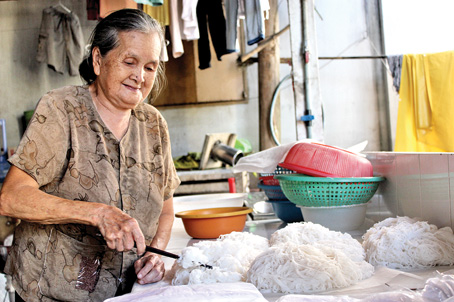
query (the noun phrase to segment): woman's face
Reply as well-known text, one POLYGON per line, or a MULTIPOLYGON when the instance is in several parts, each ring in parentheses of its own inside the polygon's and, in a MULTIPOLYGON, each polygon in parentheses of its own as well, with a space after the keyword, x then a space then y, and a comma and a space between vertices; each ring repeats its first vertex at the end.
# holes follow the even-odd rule
POLYGON ((145 99, 152 89, 158 67, 161 50, 161 44, 158 33, 145 33, 134 31, 119 33, 119 45, 110 51, 102 58, 98 48, 93 48, 93 60, 94 70, 97 77, 95 84, 97 87, 97 95, 98 99, 103 98, 107 99, 111 104, 120 109, 132 109, 145 99))

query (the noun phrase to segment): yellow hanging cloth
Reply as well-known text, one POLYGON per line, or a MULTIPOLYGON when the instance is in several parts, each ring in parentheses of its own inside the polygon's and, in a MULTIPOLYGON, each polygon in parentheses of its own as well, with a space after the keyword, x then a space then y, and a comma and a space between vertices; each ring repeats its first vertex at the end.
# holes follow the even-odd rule
POLYGON ((163 4, 159 6, 143 5, 143 11, 158 21, 162 26, 166 26, 170 25, 170 20, 169 1, 165 0, 163 4))
POLYGON ((394 151, 399 152, 454 152, 454 51, 430 54, 404 55, 403 58, 400 91, 399 92, 400 98, 397 121, 396 139, 394 151))

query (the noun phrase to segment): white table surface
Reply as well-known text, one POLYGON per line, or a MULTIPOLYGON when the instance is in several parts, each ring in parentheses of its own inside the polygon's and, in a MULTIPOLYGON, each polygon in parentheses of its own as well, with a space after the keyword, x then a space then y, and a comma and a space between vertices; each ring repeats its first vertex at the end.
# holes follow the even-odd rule
MULTIPOLYGON (((346 296, 357 298, 363 298, 368 295, 405 288, 414 289, 422 289, 426 280, 431 277, 435 277, 438 272, 442 272, 453 269, 454 267, 437 267, 419 270, 415 270, 407 272, 382 267, 377 269, 372 277, 347 288, 335 290, 328 292, 320 293, 317 295, 342 296, 346 296)), ((176 218, 171 238, 167 250, 173 253, 179 254, 184 247, 189 246, 199 241, 190 237, 185 231, 181 219, 176 218)), ((276 218, 272 220, 256 221, 247 221, 244 231, 246 231, 269 238, 272 233, 278 229, 286 226, 286 224, 276 218)), ((144 285, 135 284, 131 293, 135 293, 170 285, 171 280, 168 277, 163 280, 157 283, 144 285)), ((272 302, 278 300, 284 294, 263 294, 266 300, 272 302)), ((167 257, 162 257, 167 270, 170 270, 175 260, 167 257)), ((365 230, 361 229, 349 233, 355 238, 360 239, 365 230)), ((366 221, 364 228, 366 228, 374 222, 366 221)), ((318 301, 315 295, 313 301, 318 301)))

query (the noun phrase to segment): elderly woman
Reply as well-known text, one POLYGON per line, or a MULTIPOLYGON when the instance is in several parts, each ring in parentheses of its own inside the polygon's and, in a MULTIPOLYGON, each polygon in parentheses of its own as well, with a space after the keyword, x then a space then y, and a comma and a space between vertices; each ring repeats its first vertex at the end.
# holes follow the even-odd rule
POLYGON ((163 42, 163 35, 160 24, 139 10, 125 9, 111 14, 97 24, 92 35, 90 56, 80 65, 80 72, 87 85, 65 87, 51 91, 42 97, 36 108, 35 113, 15 155, 10 160, 11 166, 0 195, 0 214, 22 219, 15 233, 13 246, 4 271, 13 276, 13 283, 20 300, 31 301, 100 301, 122 293, 137 279, 138 283, 145 284, 162 280, 165 266, 159 256, 145 251, 146 244, 163 250, 168 243, 173 222, 173 193, 179 183, 172 159, 167 125, 160 113, 153 107, 143 102, 163 78, 160 56, 163 42))

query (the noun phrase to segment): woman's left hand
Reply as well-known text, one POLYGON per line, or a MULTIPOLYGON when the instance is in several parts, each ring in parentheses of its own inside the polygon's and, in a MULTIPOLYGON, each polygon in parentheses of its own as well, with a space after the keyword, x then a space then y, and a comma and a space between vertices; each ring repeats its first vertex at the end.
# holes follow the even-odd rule
MULTIPOLYGON (((146 284, 160 281, 164 277, 165 269, 164 263, 159 255, 147 251, 143 256, 134 263, 135 272, 137 276, 137 282, 140 284, 146 284)), ((159 221, 157 232, 149 246, 161 249, 165 249, 169 241, 174 218, 173 199, 171 196, 168 200, 164 201, 163 207, 159 221)))
POLYGON ((164 276, 165 270, 165 266, 163 261, 162 261, 160 256, 149 252, 148 252, 134 263, 135 272, 137 276, 137 282, 140 284, 145 284, 157 282, 161 280, 164 276))

